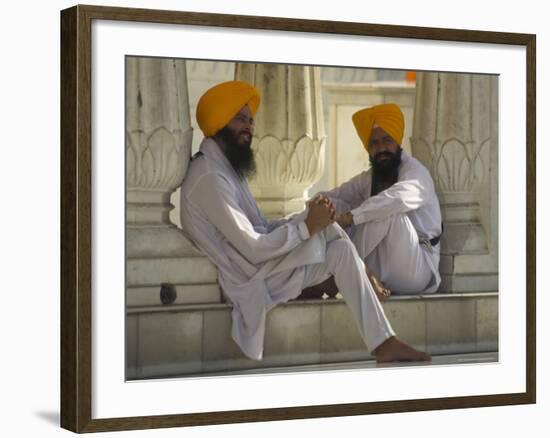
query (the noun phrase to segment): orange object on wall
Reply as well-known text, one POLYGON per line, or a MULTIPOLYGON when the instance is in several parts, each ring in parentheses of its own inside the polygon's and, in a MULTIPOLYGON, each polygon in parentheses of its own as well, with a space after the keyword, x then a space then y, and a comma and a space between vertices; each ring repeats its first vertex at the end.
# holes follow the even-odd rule
POLYGON ((412 82, 412 83, 416 82, 416 72, 414 71, 407 71, 405 77, 405 81, 408 82, 412 82))

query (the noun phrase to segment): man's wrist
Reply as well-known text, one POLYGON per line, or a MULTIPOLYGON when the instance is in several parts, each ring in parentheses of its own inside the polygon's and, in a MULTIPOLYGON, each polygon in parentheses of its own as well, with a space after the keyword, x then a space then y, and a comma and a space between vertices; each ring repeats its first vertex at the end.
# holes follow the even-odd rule
POLYGON ((352 225, 353 223, 353 214, 350 212, 352 211, 350 211, 343 213, 341 216, 341 225, 346 226, 346 227, 352 225))

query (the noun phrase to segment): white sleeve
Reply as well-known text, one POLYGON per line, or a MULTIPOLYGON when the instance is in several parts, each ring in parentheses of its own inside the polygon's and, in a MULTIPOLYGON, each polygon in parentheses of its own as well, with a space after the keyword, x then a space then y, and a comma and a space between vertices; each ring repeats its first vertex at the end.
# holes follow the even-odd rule
POLYGON ((331 199, 335 205, 338 213, 346 212, 359 206, 367 196, 366 196, 365 191, 370 191, 370 184, 368 184, 369 177, 367 172, 362 172, 339 186, 329 191, 325 191, 319 193, 331 199))
POLYGON ((427 203, 434 192, 433 187, 433 183, 427 171, 416 169, 418 171, 408 172, 400 176, 400 180, 387 189, 374 196, 368 198, 356 208, 351 210, 354 224, 358 225, 362 223, 373 221, 382 220, 394 214, 401 213, 405 213, 419 208, 427 203))
POLYGON ((279 227, 289 222, 290 218, 280 218, 282 219, 278 219, 266 220, 266 232, 270 232, 279 227))
POLYGON ((189 195, 189 200, 202 211, 208 221, 215 226, 224 237, 248 260, 254 264, 261 263, 285 254, 291 251, 303 241, 309 237, 309 233, 305 234, 304 227, 307 233, 307 225, 302 226, 298 223, 286 223, 265 234, 257 232, 237 202, 237 197, 230 183, 220 174, 208 173, 201 177, 194 186, 189 195))

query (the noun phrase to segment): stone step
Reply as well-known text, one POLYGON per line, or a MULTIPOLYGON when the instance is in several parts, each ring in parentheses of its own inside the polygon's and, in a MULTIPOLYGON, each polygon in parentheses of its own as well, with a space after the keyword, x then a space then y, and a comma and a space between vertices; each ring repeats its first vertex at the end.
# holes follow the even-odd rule
MULTIPOLYGON (((207 283, 205 284, 169 284, 173 291, 173 298, 171 302, 176 305, 185 304, 221 303, 222 299, 222 295, 218 283, 207 283)), ((145 286, 141 287, 126 287, 126 304, 127 308, 142 308, 145 306, 157 306, 162 304, 161 290, 161 286, 145 286)))
POLYGON ((194 257, 176 257, 154 258, 142 258, 128 259, 126 265, 126 281, 127 287, 139 287, 160 285, 161 283, 182 284, 204 284, 217 282, 217 272, 215 267, 206 257, 200 256, 194 257))
POLYGON ((441 284, 438 290, 448 292, 452 291, 452 293, 467 293, 478 290, 481 288, 487 290, 493 289, 498 283, 498 274, 482 273, 454 274, 450 275, 441 273, 441 284))
MULTIPOLYGON (((268 314, 265 340, 264 359, 258 362, 245 358, 231 338, 231 306, 227 304, 146 306, 127 309, 127 379, 133 379, 191 375, 202 373, 225 373, 240 370, 255 370, 269 368, 372 360, 361 339, 349 309, 343 299, 295 301, 279 305, 268 314)), ((393 296, 383 305, 387 316, 396 332, 401 338, 416 347, 435 355, 461 354, 498 351, 498 292, 480 292, 463 294, 437 294, 421 296, 393 296)))
POLYGON ((470 253, 466 255, 464 254, 451 255, 441 254, 440 264, 439 268, 442 280, 439 289, 440 292, 464 293, 469 292, 474 292, 482 290, 494 290, 498 289, 498 266, 496 258, 491 254, 486 253, 482 254, 476 254, 470 253))

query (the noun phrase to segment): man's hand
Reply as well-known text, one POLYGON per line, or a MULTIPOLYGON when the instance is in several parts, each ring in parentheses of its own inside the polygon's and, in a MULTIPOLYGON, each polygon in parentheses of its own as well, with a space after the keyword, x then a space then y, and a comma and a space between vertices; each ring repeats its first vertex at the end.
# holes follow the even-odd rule
POLYGON ((318 195, 307 203, 309 209, 305 222, 311 236, 325 229, 326 227, 334 222, 336 213, 335 208, 331 200, 325 197, 318 195))
POLYGON ((349 210, 348 212, 337 215, 335 219, 338 224, 343 228, 347 227, 353 224, 353 215, 349 210))

